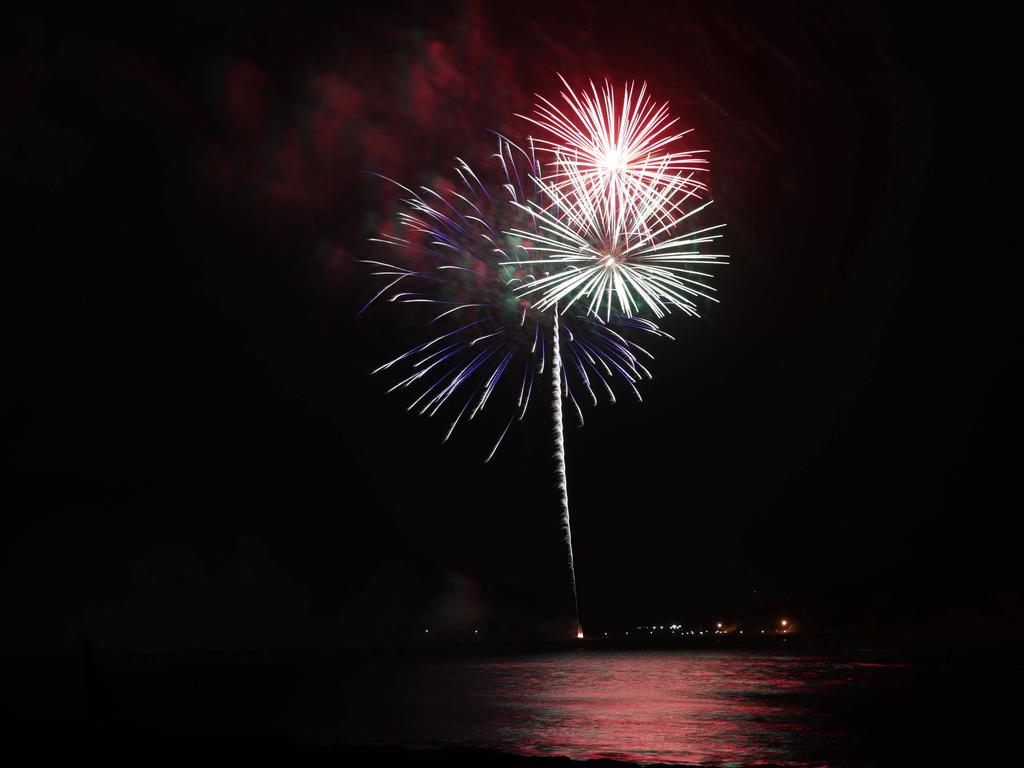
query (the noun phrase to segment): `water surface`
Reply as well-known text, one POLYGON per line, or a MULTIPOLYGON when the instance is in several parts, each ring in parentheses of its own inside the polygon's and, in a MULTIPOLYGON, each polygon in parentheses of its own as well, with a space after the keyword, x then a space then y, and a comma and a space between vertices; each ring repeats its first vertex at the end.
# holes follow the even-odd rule
POLYGON ((391 667, 386 675, 367 668, 362 677, 346 680, 347 711, 337 719, 321 718, 306 733, 353 743, 480 746, 522 754, 714 765, 851 765, 896 764, 917 754, 914 739, 898 722, 911 726, 921 704, 914 665, 894 658, 844 658, 826 655, 731 651, 604 651, 590 649, 503 657, 421 659, 391 667))

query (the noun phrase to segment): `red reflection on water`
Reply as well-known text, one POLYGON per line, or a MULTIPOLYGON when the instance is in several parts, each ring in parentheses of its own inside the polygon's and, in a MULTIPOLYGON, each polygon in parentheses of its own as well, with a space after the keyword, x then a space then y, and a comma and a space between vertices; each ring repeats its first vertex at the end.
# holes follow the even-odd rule
POLYGON ((807 737, 825 736, 814 723, 814 714, 795 694, 816 692, 843 682, 845 672, 822 658, 753 656, 724 653, 633 653, 558 654, 494 660, 433 669, 445 678, 416 725, 422 737, 490 747, 518 753, 653 762, 744 765, 763 762, 794 765, 822 764, 806 756, 807 737))

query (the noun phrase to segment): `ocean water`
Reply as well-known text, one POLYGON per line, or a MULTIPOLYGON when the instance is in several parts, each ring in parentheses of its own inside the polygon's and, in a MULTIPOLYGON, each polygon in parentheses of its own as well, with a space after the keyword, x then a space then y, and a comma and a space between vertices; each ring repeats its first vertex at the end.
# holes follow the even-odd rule
POLYGON ((522 755, 712 766, 784 765, 852 768, 1001 765, 1019 762, 1020 691, 1024 689, 1021 655, 1013 643, 972 650, 886 651, 781 643, 768 647, 716 648, 615 648, 589 643, 535 649, 488 646, 378 650, 128 655, 9 664, 4 669, 5 702, 17 704, 11 717, 27 742, 73 758, 87 750, 115 764, 131 764, 136 753, 163 755, 176 744, 184 754, 223 747, 229 756, 248 749, 250 758, 288 763, 312 748, 329 761, 358 747, 409 747, 408 764, 444 764, 446 753, 421 751, 455 747, 474 747, 522 755), (290 745, 295 751, 268 758, 262 744, 290 745))
POLYGON ((371 665, 345 682, 343 711, 332 714, 329 706, 305 732, 307 738, 347 743, 485 747, 519 754, 743 767, 755 764, 861 766, 920 764, 954 754, 942 746, 943 699, 956 700, 956 682, 938 666, 878 652, 847 655, 773 652, 682 650, 621 651, 582 649, 562 652, 471 658, 424 658, 389 664, 385 674, 371 665))

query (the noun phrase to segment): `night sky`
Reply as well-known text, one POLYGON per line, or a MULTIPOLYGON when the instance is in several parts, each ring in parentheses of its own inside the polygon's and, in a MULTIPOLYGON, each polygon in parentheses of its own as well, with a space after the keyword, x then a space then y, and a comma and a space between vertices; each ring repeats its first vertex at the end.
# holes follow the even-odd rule
POLYGON ((712 153, 711 184, 732 262, 715 278, 722 303, 665 325, 678 341, 650 345, 657 358, 642 406, 626 398, 588 413, 587 426, 567 431, 568 473, 583 621, 593 633, 653 622, 759 621, 785 614, 805 628, 924 634, 1022 629, 1019 545, 1008 524, 1019 508, 1017 407, 1009 374, 1020 355, 1011 272, 1018 257, 1007 165, 1019 140, 1004 139, 1012 100, 1003 42, 971 16, 895 14, 882 5, 502 3, 419 3, 253 11, 249 4, 58 15, 22 10, 9 25, 0 115, 5 237, 3 489, 4 642, 18 648, 73 649, 83 635, 104 649, 259 648, 402 642, 430 627, 439 635, 564 636, 573 623, 546 408, 537 408, 485 466, 495 424, 464 430, 441 446, 445 422, 416 417, 369 371, 420 339, 419 316, 383 311, 356 316, 376 285, 356 260, 381 255, 366 241, 394 211, 394 193, 364 171, 430 184, 450 170, 455 154, 475 162, 493 150, 488 128, 522 137, 535 92, 555 96, 558 71, 580 86, 588 79, 644 80, 712 153))

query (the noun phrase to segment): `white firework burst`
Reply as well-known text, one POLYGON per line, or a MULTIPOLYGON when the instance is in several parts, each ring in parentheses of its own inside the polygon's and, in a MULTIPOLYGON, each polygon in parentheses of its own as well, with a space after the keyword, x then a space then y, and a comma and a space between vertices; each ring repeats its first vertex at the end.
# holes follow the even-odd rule
POLYGON ((620 101, 608 80, 600 91, 591 80, 589 91, 575 92, 565 79, 558 75, 566 89, 560 94, 568 109, 564 110, 538 94, 533 116, 519 115, 542 130, 535 140, 537 150, 550 156, 547 177, 551 188, 572 205, 598 210, 603 220, 619 234, 626 233, 629 221, 659 228, 675 217, 679 195, 698 198, 708 188, 697 176, 707 170, 706 150, 680 148, 679 143, 691 130, 675 131, 678 119, 670 116, 667 102, 659 105, 652 100, 644 83, 637 89, 633 83, 624 85, 620 101))
MULTIPOLYGON (((579 304, 584 305, 586 313, 607 318, 616 310, 628 317, 649 311, 660 319, 676 308, 691 316, 699 316, 697 299, 716 301, 715 290, 708 282, 714 275, 700 268, 725 263, 728 257, 718 253, 701 253, 700 247, 721 238, 721 224, 679 233, 685 221, 711 205, 710 201, 671 220, 665 225, 642 236, 636 227, 629 231, 636 237, 609 238, 601 235, 603 227, 599 210, 582 211, 577 207, 572 214, 560 219, 538 205, 520 206, 536 217, 535 231, 515 229, 508 233, 522 239, 522 246, 533 258, 519 263, 546 266, 548 274, 518 288, 520 295, 540 294, 534 306, 542 311, 557 305, 564 311, 579 304), (579 227, 578 220, 595 220, 595 227, 579 227)), ((549 190, 550 195, 557 196, 557 191, 549 190)))

